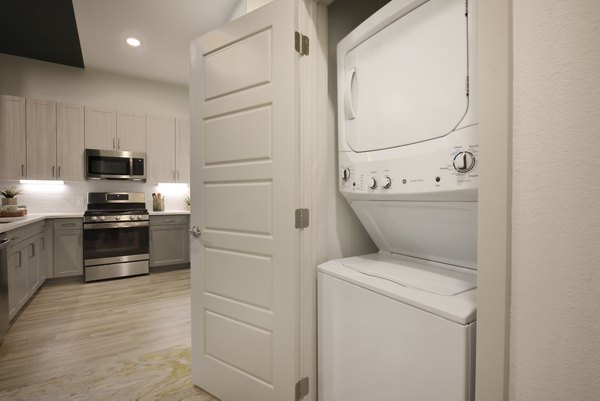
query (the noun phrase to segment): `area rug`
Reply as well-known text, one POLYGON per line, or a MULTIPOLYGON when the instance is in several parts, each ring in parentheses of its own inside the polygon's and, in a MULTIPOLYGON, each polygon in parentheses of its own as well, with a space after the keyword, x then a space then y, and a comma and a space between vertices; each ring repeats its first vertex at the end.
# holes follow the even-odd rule
POLYGON ((0 400, 23 401, 150 401, 158 400, 163 401, 219 401, 195 386, 191 383, 191 348, 176 347, 140 356, 134 359, 117 362, 111 365, 100 368, 69 374, 40 383, 8 391, 0 392, 0 400))

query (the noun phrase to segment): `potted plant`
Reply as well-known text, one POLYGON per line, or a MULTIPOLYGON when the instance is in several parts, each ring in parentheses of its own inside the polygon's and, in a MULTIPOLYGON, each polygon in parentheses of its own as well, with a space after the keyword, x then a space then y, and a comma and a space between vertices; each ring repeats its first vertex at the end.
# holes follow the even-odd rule
POLYGON ((16 196, 23 192, 13 185, 9 187, 5 187, 0 190, 0 193, 3 197, 2 204, 8 212, 13 212, 17 211, 17 200, 16 196))
POLYGON ((186 196, 184 199, 184 202, 188 210, 192 209, 191 208, 191 198, 190 196, 186 196))

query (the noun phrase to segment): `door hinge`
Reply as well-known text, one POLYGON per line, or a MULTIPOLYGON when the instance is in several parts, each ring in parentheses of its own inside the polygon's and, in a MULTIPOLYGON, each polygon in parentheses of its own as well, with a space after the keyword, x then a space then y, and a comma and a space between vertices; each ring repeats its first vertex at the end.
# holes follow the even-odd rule
POLYGON ((470 80, 468 75, 467 74, 465 82, 465 86, 466 96, 469 96, 470 90, 470 80))
POLYGON ((309 55, 309 38, 306 36, 296 31, 295 34, 295 50, 301 55, 309 55))
POLYGON ((295 386, 295 401, 299 401, 300 400, 309 394, 309 379, 308 377, 304 377, 297 382, 295 386))
POLYGON ((309 225, 309 209, 296 209, 295 212, 295 228, 299 229, 303 229, 308 227, 309 225))

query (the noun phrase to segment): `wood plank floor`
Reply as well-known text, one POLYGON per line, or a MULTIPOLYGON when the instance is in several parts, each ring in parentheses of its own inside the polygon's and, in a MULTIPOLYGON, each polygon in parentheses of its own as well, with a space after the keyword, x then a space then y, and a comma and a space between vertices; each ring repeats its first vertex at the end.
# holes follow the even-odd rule
MULTIPOLYGON (((49 280, 14 321, 0 348, 0 398, 9 391, 26 390, 28 386, 39 386, 47 381, 52 391, 60 391, 56 385, 57 378, 68 377, 70 381, 77 380, 77 374, 95 375, 112 375, 111 369, 119 363, 138 360, 142 357, 161 351, 175 349, 187 353, 190 347, 190 269, 156 271, 149 275, 123 279, 83 284, 80 279, 67 281, 49 280)), ((186 377, 188 387, 181 399, 192 400, 216 400, 190 384, 192 380, 186 377)), ((69 388, 69 394, 52 394, 58 399, 76 399, 69 388)), ((103 387, 112 378, 94 378, 103 381, 103 387)), ((91 393, 82 399, 97 399, 91 393)), ((141 399, 133 394, 131 399, 141 399)), ((142 399, 155 399, 150 396, 142 399)))

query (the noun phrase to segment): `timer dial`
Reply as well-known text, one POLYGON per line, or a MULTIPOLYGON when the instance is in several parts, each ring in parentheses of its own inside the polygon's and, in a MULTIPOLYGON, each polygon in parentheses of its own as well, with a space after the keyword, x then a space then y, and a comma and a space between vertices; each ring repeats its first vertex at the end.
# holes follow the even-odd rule
POLYGON ((369 179, 368 187, 372 189, 376 189, 377 187, 377 181, 373 177, 369 179))
POLYGON ((474 168, 476 159, 472 153, 466 151, 462 151, 457 154, 454 159, 453 164, 455 170, 461 173, 466 173, 470 171, 474 168))
POLYGON ((385 176, 382 183, 382 187, 385 189, 389 189, 391 187, 392 183, 392 181, 390 177, 386 176, 386 178, 385 176))

